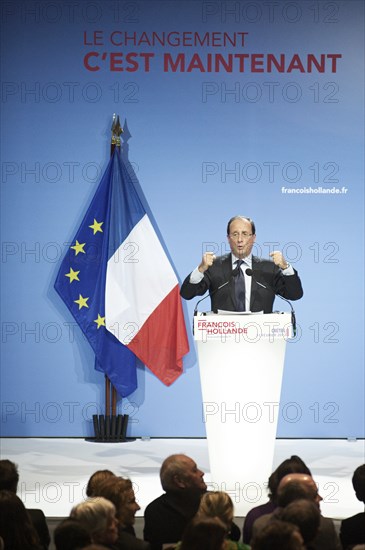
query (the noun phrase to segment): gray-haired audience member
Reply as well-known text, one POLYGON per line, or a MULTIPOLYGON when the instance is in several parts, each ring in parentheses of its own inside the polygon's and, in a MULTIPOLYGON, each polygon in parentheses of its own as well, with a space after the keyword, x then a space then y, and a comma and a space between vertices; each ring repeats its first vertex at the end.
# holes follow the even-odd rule
POLYGON ((202 494, 206 491, 207 487, 203 479, 204 474, 197 466, 193 459, 183 454, 174 454, 165 459, 160 470, 160 480, 165 493, 150 503, 145 511, 144 539, 150 542, 152 550, 161 550, 163 544, 175 543, 181 540, 184 529, 197 512, 202 494))
POLYGON ((115 506, 109 501, 102 497, 92 497, 73 507, 71 512, 70 517, 78 521, 90 534, 92 542, 98 544, 105 545, 110 548, 115 548, 115 544, 118 538, 118 523, 115 514, 115 506))

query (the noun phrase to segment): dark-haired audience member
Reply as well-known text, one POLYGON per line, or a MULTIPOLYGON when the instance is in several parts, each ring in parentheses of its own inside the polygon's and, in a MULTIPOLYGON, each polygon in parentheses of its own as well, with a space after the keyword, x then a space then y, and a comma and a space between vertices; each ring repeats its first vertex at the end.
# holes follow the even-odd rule
MULTIPOLYGON (((318 508, 322 498, 319 494, 317 486, 312 477, 305 474, 293 473, 295 474, 289 474, 282 479, 279 484, 277 494, 277 498, 278 506, 272 514, 265 515, 257 519, 253 526, 253 532, 254 536, 258 533, 280 514, 281 510, 296 500, 301 499, 307 499, 314 503, 318 508)), ((333 521, 320 515, 320 526, 315 537, 311 542, 311 547, 314 550, 341 550, 341 546, 333 521)))
POLYGON ((98 494, 100 485, 104 483, 107 480, 115 477, 115 474, 111 471, 107 469, 99 470, 93 473, 89 479, 86 488, 86 495, 89 497, 99 496, 98 494))
POLYGON ((0 493, 0 535, 4 543, 5 550, 40 550, 41 547, 37 533, 33 526, 28 513, 22 501, 13 491, 3 490, 0 493))
POLYGON ((88 530, 77 520, 67 518, 56 527, 54 533, 54 541, 56 550, 77 550, 91 544, 91 537, 88 530))
POLYGON ((91 538, 92 543, 103 545, 110 549, 117 550, 116 543, 118 539, 118 522, 115 516, 115 506, 109 501, 102 497, 92 497, 73 507, 71 511, 70 518, 74 519, 79 522, 89 533, 91 538))
POLYGON ((196 517, 188 524, 184 532, 182 540, 176 547, 179 550, 224 550, 226 541, 226 529, 224 524, 217 518, 202 518, 196 517))
POLYGON ((255 507, 248 512, 245 518, 243 528, 243 542, 249 545, 252 535, 253 524, 259 517, 273 512, 277 506, 277 489, 281 479, 290 473, 302 473, 310 475, 312 474, 302 459, 298 455, 293 455, 289 458, 284 460, 274 471, 270 476, 268 481, 269 497, 269 501, 262 505, 255 507))
POLYGON ((277 520, 273 520, 259 533, 255 534, 252 541, 251 550, 305 550, 302 537, 297 527, 293 524, 277 520))
MULTIPOLYGON (((361 512, 353 516, 342 521, 340 529, 340 539, 344 550, 346 550, 349 546, 361 544, 365 544, 365 512, 361 512)), ((357 499, 361 502, 365 503, 365 464, 364 464, 355 469, 352 479, 352 483, 357 499)))
MULTIPOLYGON (((16 494, 19 480, 19 475, 17 465, 8 459, 0 460, 0 490, 7 490, 16 494)), ((26 508, 32 524, 36 530, 42 550, 47 550, 50 543, 50 536, 45 516, 42 510, 38 509, 32 509, 26 508)))
POLYGON ((298 499, 287 505, 279 514, 279 519, 286 522, 291 523, 297 526, 300 532, 307 550, 311 550, 312 548, 311 543, 317 534, 320 524, 320 512, 318 506, 313 502, 307 499, 298 499))
POLYGON ((136 538, 133 526, 135 522, 135 514, 140 508, 136 500, 131 480, 115 476, 104 481, 98 488, 98 495, 105 498, 114 504, 116 511, 116 516, 119 522, 118 529, 118 546, 127 548, 129 550, 146 550, 150 549, 150 544, 140 539, 136 538))

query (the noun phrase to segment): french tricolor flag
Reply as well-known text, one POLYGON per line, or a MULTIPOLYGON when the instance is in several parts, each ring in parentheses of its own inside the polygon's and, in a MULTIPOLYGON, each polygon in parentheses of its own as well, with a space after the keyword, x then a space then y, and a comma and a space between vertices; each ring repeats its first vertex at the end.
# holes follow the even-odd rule
POLYGON ((127 168, 116 148, 85 216, 62 263, 54 286, 76 320, 94 350, 96 357, 96 368, 106 374, 120 395, 127 396, 137 387, 135 357, 139 358, 164 384, 171 385, 183 371, 183 356, 189 352, 189 346, 179 290, 179 283, 143 194, 129 164, 127 168))

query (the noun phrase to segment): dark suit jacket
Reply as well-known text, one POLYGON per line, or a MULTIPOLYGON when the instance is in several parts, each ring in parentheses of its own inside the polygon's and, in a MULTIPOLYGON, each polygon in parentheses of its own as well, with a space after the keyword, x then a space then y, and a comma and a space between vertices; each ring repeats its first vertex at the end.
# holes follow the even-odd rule
POLYGON ((361 544, 365 544, 365 512, 362 512, 351 517, 343 520, 341 524, 340 533, 340 539, 344 550, 351 545, 361 544))
MULTIPOLYGON (((182 490, 184 491, 170 491, 162 495, 150 503, 146 508, 144 516, 145 523, 144 528, 144 539, 150 542, 152 550, 161 550, 163 544, 170 543, 176 543, 181 540, 184 531, 188 523, 195 515, 199 507, 201 497, 201 493, 196 491, 182 490)), ((238 541, 240 537, 240 529, 233 522, 230 535, 230 539, 238 541)))
MULTIPOLYGON (((253 273, 251 285, 250 310, 254 312, 264 311, 264 313, 271 313, 276 293, 289 300, 296 300, 301 298, 303 294, 301 282, 296 270, 294 275, 284 276, 281 271, 272 261, 252 256, 252 269, 253 273), (263 288, 258 282, 268 288, 263 288)), ((236 311, 232 273, 232 266, 231 253, 216 258, 212 266, 204 273, 204 277, 200 283, 196 284, 189 283, 190 275, 183 282, 180 293, 183 298, 189 300, 197 296, 203 296, 208 290, 211 295, 211 311, 223 310, 230 311, 236 311), (230 280, 227 285, 217 290, 219 286, 230 280)))
POLYGON ((32 523, 38 535, 42 549, 47 550, 49 546, 50 542, 50 535, 45 516, 42 510, 38 509, 26 509, 29 515, 32 523))
POLYGON ((124 531, 120 528, 119 533, 118 541, 115 543, 115 547, 119 550, 150 550, 150 544, 147 542, 137 538, 128 532, 124 531))
MULTIPOLYGON (((340 541, 335 529, 334 523, 330 518, 326 518, 321 515, 320 518, 320 525, 317 533, 313 540, 307 545, 313 550, 341 550, 341 546, 340 541)), ((253 524, 253 538, 265 527, 269 524, 272 519, 277 519, 277 513, 280 511, 278 507, 273 513, 267 514, 259 517, 253 524)), ((252 543, 252 538, 250 542, 252 543)))

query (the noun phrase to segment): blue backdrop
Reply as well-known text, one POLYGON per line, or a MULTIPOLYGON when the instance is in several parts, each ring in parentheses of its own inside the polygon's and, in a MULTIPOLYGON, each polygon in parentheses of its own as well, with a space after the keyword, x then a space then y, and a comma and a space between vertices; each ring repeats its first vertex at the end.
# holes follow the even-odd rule
MULTIPOLYGON (((108 160, 111 119, 114 112, 127 119, 131 135, 129 156, 181 279, 197 265, 204 250, 227 251, 225 232, 227 220, 236 213, 253 217, 257 226, 256 253, 266 256, 274 249, 281 249, 301 275, 305 296, 295 305, 299 327, 298 337, 288 345, 281 403, 278 409, 280 437, 364 437, 363 304, 364 61, 364 3, 360 1, 209 1, 41 1, 2 2, 1 170, 2 212, 2 311, 1 430, 6 436, 84 436, 92 434, 91 414, 103 411, 103 376, 94 370, 94 354, 53 288, 58 267, 95 191, 108 160)), ((141 365, 138 371, 138 390, 119 405, 119 411, 131 414, 129 436, 204 436, 199 375, 194 351, 186 358, 184 374, 168 389, 141 365)), ((189 330, 194 302, 185 305, 189 330)), ((277 299, 276 309, 284 307, 277 299)))

